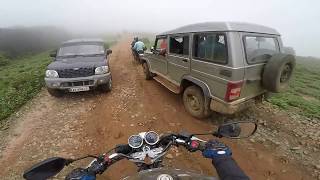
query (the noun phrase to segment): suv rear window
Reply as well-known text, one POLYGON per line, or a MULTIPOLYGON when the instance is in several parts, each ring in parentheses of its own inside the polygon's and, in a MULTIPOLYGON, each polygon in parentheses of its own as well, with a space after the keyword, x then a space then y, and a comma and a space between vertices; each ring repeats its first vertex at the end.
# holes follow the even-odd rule
POLYGON ((172 53, 182 55, 189 55, 189 36, 181 36, 177 37, 170 37, 170 46, 169 52, 172 53))
POLYGON ((222 64, 226 64, 227 62, 227 50, 226 37, 224 34, 204 33, 202 34, 196 34, 194 37, 194 51, 193 56, 194 58, 210 62, 222 64))
POLYGON ((278 46, 277 39, 275 38, 270 37, 252 36, 245 36, 245 47, 247 60, 249 64, 260 63, 268 61, 271 57, 273 55, 279 52, 279 48, 278 46))

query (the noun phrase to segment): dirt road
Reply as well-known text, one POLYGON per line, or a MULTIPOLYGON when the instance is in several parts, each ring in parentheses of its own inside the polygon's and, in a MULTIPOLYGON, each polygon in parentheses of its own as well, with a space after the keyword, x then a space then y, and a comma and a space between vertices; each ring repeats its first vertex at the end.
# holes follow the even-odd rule
MULTIPOLYGON (((154 130, 158 132, 178 131, 185 130, 192 132, 206 132, 216 127, 217 121, 226 118, 216 115, 207 120, 197 120, 188 115, 183 108, 180 96, 172 93, 154 81, 145 81, 141 67, 133 62, 127 41, 122 41, 112 48, 111 70, 113 75, 113 91, 107 94, 102 94, 98 92, 91 92, 75 94, 69 94, 59 99, 49 96, 44 89, 40 94, 13 117, 14 125, 9 126, 9 130, 3 132, 0 165, 2 170, 0 174, 1 179, 20 179, 24 170, 34 163, 45 158, 53 156, 75 157, 86 154, 97 154, 102 153, 120 143, 126 143, 129 136, 141 131, 154 130)), ((305 168, 295 160, 282 157, 275 148, 268 148, 263 144, 251 139, 238 141, 222 140, 232 148, 234 156, 238 163, 252 179, 290 179, 295 180, 306 179, 315 179, 309 176, 305 168)), ((178 168, 189 169, 211 175, 216 174, 209 160, 204 159, 199 153, 190 154, 181 148, 171 151, 165 161, 166 165, 178 168)), ((134 173, 137 168, 131 163, 124 160, 108 169, 99 179, 118 179, 134 173)), ((55 178, 62 179, 65 174, 78 165, 83 165, 87 162, 82 162, 69 167, 55 178)), ((258 112, 257 117, 263 118, 258 112)))

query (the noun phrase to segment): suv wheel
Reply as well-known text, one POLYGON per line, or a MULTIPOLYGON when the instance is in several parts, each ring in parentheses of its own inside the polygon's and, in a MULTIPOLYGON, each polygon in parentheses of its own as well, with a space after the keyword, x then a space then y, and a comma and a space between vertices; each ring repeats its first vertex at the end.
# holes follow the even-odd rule
POLYGON ((283 54, 277 54, 272 56, 265 66, 264 69, 262 81, 264 88, 271 92, 278 93, 278 92, 282 92, 288 88, 290 79, 292 78, 293 70, 295 66, 295 58, 293 55, 283 54))
POLYGON ((195 86, 190 86, 186 88, 183 94, 183 101, 185 109, 193 116, 200 119, 209 117, 211 113, 209 106, 209 102, 211 101, 206 101, 202 91, 199 87, 195 86))
POLYGON ((152 75, 152 74, 149 69, 148 65, 145 61, 142 65, 143 67, 143 71, 145 75, 145 79, 147 80, 151 80, 153 76, 152 75))
POLYGON ((100 85, 100 89, 104 92, 108 92, 112 90, 112 78, 110 78, 107 84, 100 85))
POLYGON ((63 92, 62 91, 57 89, 53 89, 47 88, 47 90, 49 93, 51 95, 55 97, 62 97, 63 96, 63 92))

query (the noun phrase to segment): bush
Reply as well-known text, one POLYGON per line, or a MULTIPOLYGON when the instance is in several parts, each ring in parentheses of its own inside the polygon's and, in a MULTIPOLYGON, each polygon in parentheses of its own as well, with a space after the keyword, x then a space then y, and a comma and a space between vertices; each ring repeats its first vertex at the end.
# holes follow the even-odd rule
POLYGON ((0 67, 3 66, 5 66, 9 64, 9 60, 7 59, 1 59, 0 57, 0 67))
POLYGON ((151 43, 150 39, 148 38, 144 38, 146 37, 142 38, 141 40, 145 45, 148 49, 149 48, 152 46, 151 43))
POLYGON ((7 59, 6 56, 2 53, 0 53, 0 67, 3 66, 10 64, 9 63, 8 57, 7 59))
POLYGON ((118 42, 114 40, 112 41, 106 41, 104 44, 104 48, 107 49, 108 49, 113 45, 117 43, 118 42))
POLYGON ((42 53, 42 54, 25 58, 17 59, 13 60, 4 68, 0 68, 0 77, 4 77, 0 79, 0 121, 6 118, 16 111, 20 107, 35 96, 40 90, 44 84, 44 75, 46 67, 50 62, 50 59, 48 53, 42 53))

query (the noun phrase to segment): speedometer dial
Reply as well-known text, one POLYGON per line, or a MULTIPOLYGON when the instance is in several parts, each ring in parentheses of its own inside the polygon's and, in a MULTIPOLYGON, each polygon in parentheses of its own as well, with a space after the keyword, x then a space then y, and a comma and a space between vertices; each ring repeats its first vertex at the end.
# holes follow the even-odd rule
POLYGON ((139 135, 133 135, 129 137, 128 142, 129 146, 133 148, 140 148, 142 146, 143 142, 143 138, 139 135))
POLYGON ((150 131, 146 133, 145 136, 145 140, 147 144, 152 145, 156 145, 154 144, 158 143, 159 139, 159 137, 157 133, 153 131, 150 131))

